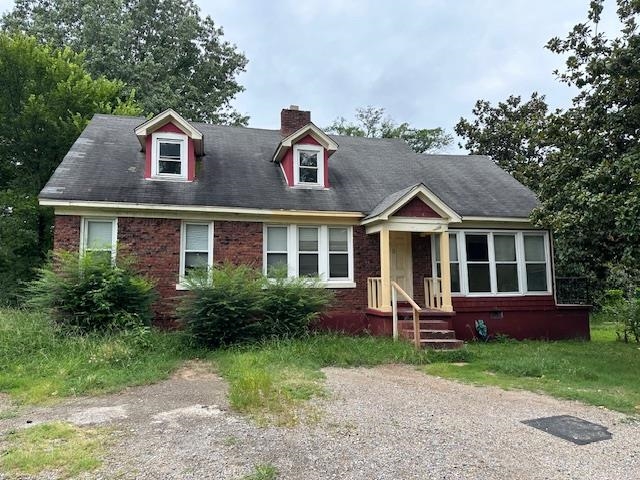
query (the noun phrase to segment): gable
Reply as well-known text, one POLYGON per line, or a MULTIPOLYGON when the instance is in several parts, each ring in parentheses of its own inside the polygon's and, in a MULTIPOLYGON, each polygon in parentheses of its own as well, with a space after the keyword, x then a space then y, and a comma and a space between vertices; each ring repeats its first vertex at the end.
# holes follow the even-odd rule
POLYGON ((431 218, 443 218, 433 208, 420 198, 416 196, 398 210, 392 214, 393 216, 406 217, 431 218))

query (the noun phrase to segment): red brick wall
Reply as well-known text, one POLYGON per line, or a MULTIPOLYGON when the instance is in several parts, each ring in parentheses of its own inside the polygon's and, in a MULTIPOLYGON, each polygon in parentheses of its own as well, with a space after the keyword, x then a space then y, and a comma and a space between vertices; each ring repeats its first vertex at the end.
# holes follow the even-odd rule
POLYGON ((263 250, 263 223, 259 222, 216 221, 214 227, 214 261, 218 263, 229 262, 236 264, 247 264, 262 270, 263 250))
POLYGON ((412 217, 427 218, 441 218, 439 214, 436 212, 428 205, 418 198, 414 198, 401 208, 392 215, 395 216, 412 217))
POLYGON ((54 250, 63 250, 75 252, 79 251, 80 239, 80 232, 81 216, 76 216, 56 215, 54 223, 54 250))
POLYGON ((176 298, 182 293, 175 290, 179 277, 181 220, 177 219, 169 219, 118 217, 118 243, 123 252, 133 254, 137 261, 137 266, 141 272, 156 282, 159 298, 153 307, 156 315, 156 323, 170 325, 175 317, 176 298))

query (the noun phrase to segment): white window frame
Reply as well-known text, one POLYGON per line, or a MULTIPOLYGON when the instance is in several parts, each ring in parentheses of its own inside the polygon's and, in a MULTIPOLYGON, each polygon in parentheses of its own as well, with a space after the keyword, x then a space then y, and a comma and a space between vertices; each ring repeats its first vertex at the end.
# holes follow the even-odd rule
MULTIPOLYGON (((324 173, 325 169, 325 161, 324 148, 320 146, 307 144, 296 144, 293 149, 294 169, 294 186, 313 187, 324 187, 325 183, 324 173), (302 182, 300 179, 300 151, 312 151, 317 153, 318 159, 317 172, 318 170, 317 178, 317 182, 302 182)), ((311 167, 306 167, 302 166, 302 168, 313 168, 311 167)))
POLYGON ((204 225, 208 226, 208 260, 207 264, 210 269, 213 265, 214 239, 214 222, 199 221, 183 220, 181 224, 180 245, 180 257, 179 280, 178 289, 185 289, 184 280, 185 282, 185 260, 187 251, 186 250, 186 225, 204 225))
POLYGON ((152 134, 152 150, 151 154, 152 168, 152 178, 167 180, 187 180, 188 176, 188 139, 187 135, 170 132, 158 132, 152 134), (181 174, 159 173, 160 151, 160 142, 181 144, 180 152, 181 174))
POLYGON ((318 228, 318 253, 319 277, 323 285, 327 288, 355 288, 354 273, 353 226, 347 225, 287 224, 264 224, 263 233, 263 273, 267 275, 267 233, 269 227, 283 227, 287 228, 287 268, 288 276, 292 278, 298 276, 298 263, 299 259, 298 240, 298 229, 307 227, 310 228, 318 228), (329 228, 347 228, 347 233, 348 277, 340 278, 329 278, 329 228))
MULTIPOLYGON (((452 296, 485 297, 544 296, 552 294, 552 280, 550 248, 550 241, 548 232, 535 230, 506 230, 484 229, 467 229, 463 230, 451 229, 448 233, 457 235, 458 258, 460 273, 460 293, 452 292, 452 296), (469 292, 467 264, 482 263, 485 262, 467 262, 466 239, 467 235, 487 235, 487 242, 489 262, 491 292, 469 292), (519 290, 515 292, 498 292, 494 240, 494 235, 515 235, 515 243, 519 290), (524 255, 524 239, 526 235, 543 237, 547 280, 547 291, 527 291, 526 266, 524 255)), ((432 271, 435 275, 437 271, 435 252, 435 240, 432 244, 432 271)), ((496 262, 500 264, 509 262, 496 262)), ((541 262, 527 262, 531 263, 543 263, 541 262)))
POLYGON ((80 253, 82 254, 93 251, 110 251, 112 263, 115 262, 117 251, 117 239, 118 231, 117 233, 118 226, 117 217, 82 217, 80 228, 80 253), (102 248, 88 248, 88 233, 89 229, 88 226, 89 222, 112 223, 112 240, 110 249, 102 248))

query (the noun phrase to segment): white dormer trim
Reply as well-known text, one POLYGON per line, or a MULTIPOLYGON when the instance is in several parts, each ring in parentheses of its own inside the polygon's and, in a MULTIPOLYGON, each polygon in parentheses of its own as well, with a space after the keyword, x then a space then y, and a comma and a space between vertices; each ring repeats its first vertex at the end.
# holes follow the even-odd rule
POLYGON ((363 225, 367 225, 382 221, 389 221, 392 215, 412 200, 417 197, 430 207, 443 218, 439 219, 427 219, 431 222, 442 223, 460 223, 463 218, 423 184, 421 184, 414 187, 379 214, 373 217, 367 218, 360 223, 363 225))
POLYGON ((325 133, 313 123, 308 123, 308 124, 299 129, 283 139, 278 146, 271 161, 276 162, 280 162, 285 155, 286 151, 307 135, 311 135, 319 144, 331 154, 333 152, 337 150, 338 144, 334 141, 325 133))
POLYGON ((169 108, 135 128, 135 133, 138 138, 143 150, 146 148, 146 137, 165 125, 172 123, 182 131, 186 135, 193 140, 196 151, 195 153, 199 156, 203 154, 203 134, 173 109, 169 108))

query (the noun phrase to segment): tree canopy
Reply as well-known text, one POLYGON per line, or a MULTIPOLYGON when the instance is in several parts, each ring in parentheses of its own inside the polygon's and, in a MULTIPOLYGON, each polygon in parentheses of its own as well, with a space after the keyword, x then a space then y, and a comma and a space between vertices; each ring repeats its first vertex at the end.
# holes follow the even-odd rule
POLYGON ((216 26, 209 16, 203 18, 197 5, 191 0, 16 0, 15 8, 1 19, 4 30, 11 32, 24 32, 53 47, 69 47, 75 51, 86 53, 85 68, 95 77, 103 76, 124 81, 127 93, 135 90, 137 99, 145 114, 158 113, 170 106, 190 120, 244 125, 249 119, 231 108, 230 102, 243 88, 237 81, 237 75, 245 69, 247 59, 235 46, 224 40, 222 28, 216 26))
POLYGON ((441 128, 425 129, 418 129, 411 127, 407 122, 398 124, 391 118, 385 114, 385 108, 368 106, 363 108, 356 108, 355 122, 348 121, 343 117, 336 118, 333 123, 325 129, 327 132, 341 135, 377 138, 398 138, 406 141, 416 153, 436 152, 451 144, 453 138, 441 128))
POLYGON ((604 6, 603 0, 593 0, 590 5, 587 21, 576 25, 565 38, 553 38, 546 44, 549 50, 566 57, 565 69, 555 72, 559 80, 577 88, 578 92, 570 108, 548 114, 542 98, 534 94, 530 101, 522 104, 519 97, 513 97, 495 107, 481 100, 476 106, 474 121, 461 120, 455 130, 466 140, 465 146, 472 152, 490 154, 510 172, 527 182, 529 167, 539 166, 538 181, 529 184, 537 191, 541 204, 532 217, 540 225, 552 229, 556 236, 557 265, 562 274, 587 275, 602 281, 614 271, 631 272, 639 282, 640 234, 640 39, 637 23, 640 13, 640 4, 633 0, 617 0, 617 12, 623 28, 617 38, 609 39, 596 29, 604 6))
POLYGON ((19 34, 11 35, 0 33, 0 134, 0 271, 4 272, 0 279, 0 303, 15 297, 19 281, 29 279, 34 266, 38 265, 50 247, 51 212, 38 207, 37 195, 94 113, 108 113, 128 115, 139 115, 141 110, 120 81, 112 81, 102 77, 94 79, 83 67, 83 56, 68 49, 56 49, 41 45, 33 38, 19 34))

